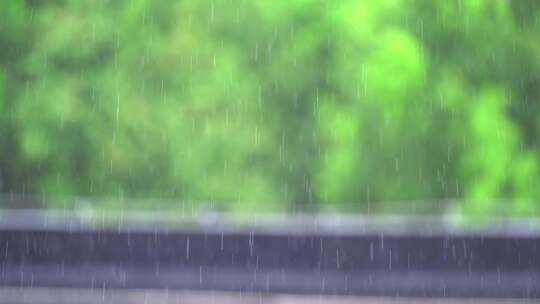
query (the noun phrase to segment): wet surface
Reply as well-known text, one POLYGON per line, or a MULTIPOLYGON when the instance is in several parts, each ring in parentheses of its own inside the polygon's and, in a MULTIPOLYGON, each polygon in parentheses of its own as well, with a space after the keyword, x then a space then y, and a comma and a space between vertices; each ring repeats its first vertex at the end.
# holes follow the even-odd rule
POLYGON ((36 288, 29 289, 25 288, 0 288, 0 304, 92 304, 96 303, 105 304, 111 303, 118 304, 180 304, 197 304, 201 303, 216 304, 317 304, 323 303, 328 304, 411 304, 415 303, 424 304, 470 304, 474 303, 483 304, 514 304, 534 303, 534 300, 526 300, 510 299, 506 300, 496 299, 458 299, 446 298, 442 299, 426 298, 388 298, 366 297, 336 296, 302 295, 278 294, 236 293, 212 291, 201 292, 197 291, 178 291, 144 290, 88 289, 58 289, 36 288))

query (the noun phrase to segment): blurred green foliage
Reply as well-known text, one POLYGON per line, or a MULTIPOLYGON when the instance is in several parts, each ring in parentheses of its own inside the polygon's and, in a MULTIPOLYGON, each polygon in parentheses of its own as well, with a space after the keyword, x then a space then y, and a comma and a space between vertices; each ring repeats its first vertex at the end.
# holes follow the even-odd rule
POLYGON ((281 1, 213 0, 154 1, 30 1, 12 0, 0 2, 0 191, 4 193, 32 193, 44 196, 135 197, 207 202, 220 209, 244 212, 281 210, 365 212, 410 210, 430 213, 450 208, 469 214, 533 215, 539 211, 540 187, 540 1, 506 1, 480 0, 437 1, 425 0, 346 1, 299 0, 281 1))

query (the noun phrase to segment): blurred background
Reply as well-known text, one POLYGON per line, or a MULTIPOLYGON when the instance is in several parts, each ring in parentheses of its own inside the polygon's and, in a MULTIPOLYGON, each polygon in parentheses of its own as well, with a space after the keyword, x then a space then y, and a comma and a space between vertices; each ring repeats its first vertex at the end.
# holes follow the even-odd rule
POLYGON ((524 217, 540 215, 540 2, 499 0, 429 1, 418 0, 356 1, 307 0, 273 1, 221 0, 197 1, 66 1, 13 0, 0 2, 0 191, 5 199, 0 207, 30 207, 71 208, 82 201, 89 208, 117 210, 124 208, 174 210, 210 208, 234 213, 273 212, 325 212, 493 215, 524 217))

